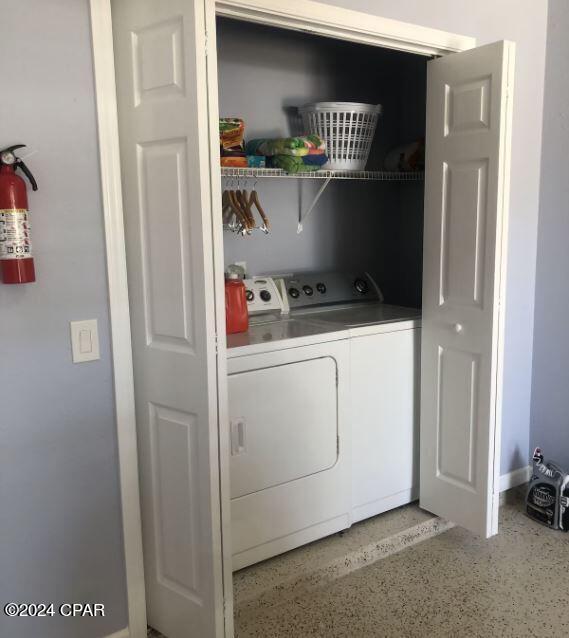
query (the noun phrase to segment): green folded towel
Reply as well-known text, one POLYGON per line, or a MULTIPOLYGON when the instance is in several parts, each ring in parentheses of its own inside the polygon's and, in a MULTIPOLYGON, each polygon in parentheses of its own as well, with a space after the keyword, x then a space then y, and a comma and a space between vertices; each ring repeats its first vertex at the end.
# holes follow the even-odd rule
POLYGON ((319 170, 320 166, 313 164, 305 164, 304 157, 300 156, 286 155, 275 155, 270 158, 271 165, 275 168, 279 168, 289 173, 307 172, 319 170))
POLYGON ((303 156, 315 151, 325 152, 325 143, 318 135, 309 135, 307 136, 269 139, 265 138, 250 140, 246 146, 246 153, 249 155, 263 155, 268 156, 285 155, 299 157, 303 156))

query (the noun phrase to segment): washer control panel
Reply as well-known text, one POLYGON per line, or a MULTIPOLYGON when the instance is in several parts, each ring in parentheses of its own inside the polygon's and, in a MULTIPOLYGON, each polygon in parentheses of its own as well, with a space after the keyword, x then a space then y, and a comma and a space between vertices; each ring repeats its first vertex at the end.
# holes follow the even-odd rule
POLYGON ((278 289, 274 279, 270 277, 257 276, 244 280, 248 310, 250 316, 263 313, 282 313, 283 309, 283 303, 278 289))
POLYGON ((366 273, 316 273, 289 274, 283 278, 287 299, 291 309, 296 309, 321 305, 351 303, 361 301, 383 301, 382 293, 370 275, 366 273))

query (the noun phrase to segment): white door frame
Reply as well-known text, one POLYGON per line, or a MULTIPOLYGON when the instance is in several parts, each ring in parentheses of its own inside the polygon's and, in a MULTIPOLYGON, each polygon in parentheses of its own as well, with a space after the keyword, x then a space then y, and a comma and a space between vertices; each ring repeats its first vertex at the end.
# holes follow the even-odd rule
MULTIPOLYGON (((100 165, 108 280, 116 414, 128 607, 128 626, 108 638, 146 638, 146 621, 134 397, 134 391, 121 181, 111 9, 111 0, 90 0, 93 57, 97 110, 100 165)), ((442 55, 476 47, 476 39, 307 0, 203 0, 207 4, 215 5, 217 15, 278 27, 429 56, 442 55)), ((225 420, 226 410, 223 405, 227 392, 226 384, 225 341, 222 333, 218 376, 221 420, 225 420)), ((216 277, 221 283, 223 267, 223 238, 220 230, 213 233, 215 271, 216 277)), ((225 571, 226 629, 228 638, 232 635, 232 592, 229 566, 225 571)), ((228 464, 220 467, 222 490, 228 486, 228 464)), ((212 194, 212 214, 220 217, 220 197, 212 194)), ((208 90, 217 105, 217 78, 213 77, 208 90)), ((220 439, 222 457, 225 452, 223 435, 220 439)), ((213 49, 207 60, 217 60, 213 49)), ((220 296, 222 288, 220 283, 216 288, 216 295, 220 296)), ((224 317, 217 317, 218 326, 223 325, 224 317)), ((224 562, 230 564, 231 556, 226 554, 224 562)), ((212 156, 212 171, 217 170, 212 156)), ((228 513, 221 520, 230 521, 228 513)), ((225 553, 230 544, 224 543, 225 553)), ((224 532, 230 533, 225 523, 224 532)), ((212 46, 212 37, 207 44, 212 46)))
POLYGON ((109 295, 112 358, 119 462, 119 469, 128 611, 128 626, 115 634, 111 638, 144 638, 146 634, 146 610, 142 553, 142 541, 135 414, 133 372, 123 215, 114 62, 110 0, 90 0, 94 74, 98 125, 99 152, 109 295))

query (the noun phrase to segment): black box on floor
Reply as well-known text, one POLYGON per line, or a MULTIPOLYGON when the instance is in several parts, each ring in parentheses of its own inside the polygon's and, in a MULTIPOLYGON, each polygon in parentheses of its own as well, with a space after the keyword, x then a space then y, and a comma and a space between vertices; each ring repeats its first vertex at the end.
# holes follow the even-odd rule
POLYGON ((533 455, 533 472, 529 483, 526 501, 526 509, 528 516, 553 529, 569 530, 569 475, 553 462, 544 463, 543 453, 540 448, 536 448, 533 455))

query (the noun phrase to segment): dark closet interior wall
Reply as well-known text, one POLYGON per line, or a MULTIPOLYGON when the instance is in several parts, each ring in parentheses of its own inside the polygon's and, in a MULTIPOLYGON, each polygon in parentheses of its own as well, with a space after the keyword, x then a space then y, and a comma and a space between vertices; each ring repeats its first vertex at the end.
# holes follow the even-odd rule
MULTIPOLYGON (((314 101, 350 101, 382 104, 383 108, 367 168, 382 169, 384 156, 393 146, 413 141, 425 135, 426 58, 419 56, 221 18, 217 21, 220 115, 242 117, 246 126, 246 138, 286 136, 302 132, 296 107, 314 101)), ((259 234, 245 238, 225 232, 225 264, 245 259, 250 275, 307 270, 367 270, 377 279, 388 302, 420 306, 422 257, 423 182, 332 182, 300 234, 296 233, 299 205, 306 209, 321 183, 312 180, 260 179, 255 185, 273 226, 269 236, 259 234)), ((240 187, 253 188, 255 181, 249 180, 240 187)))

